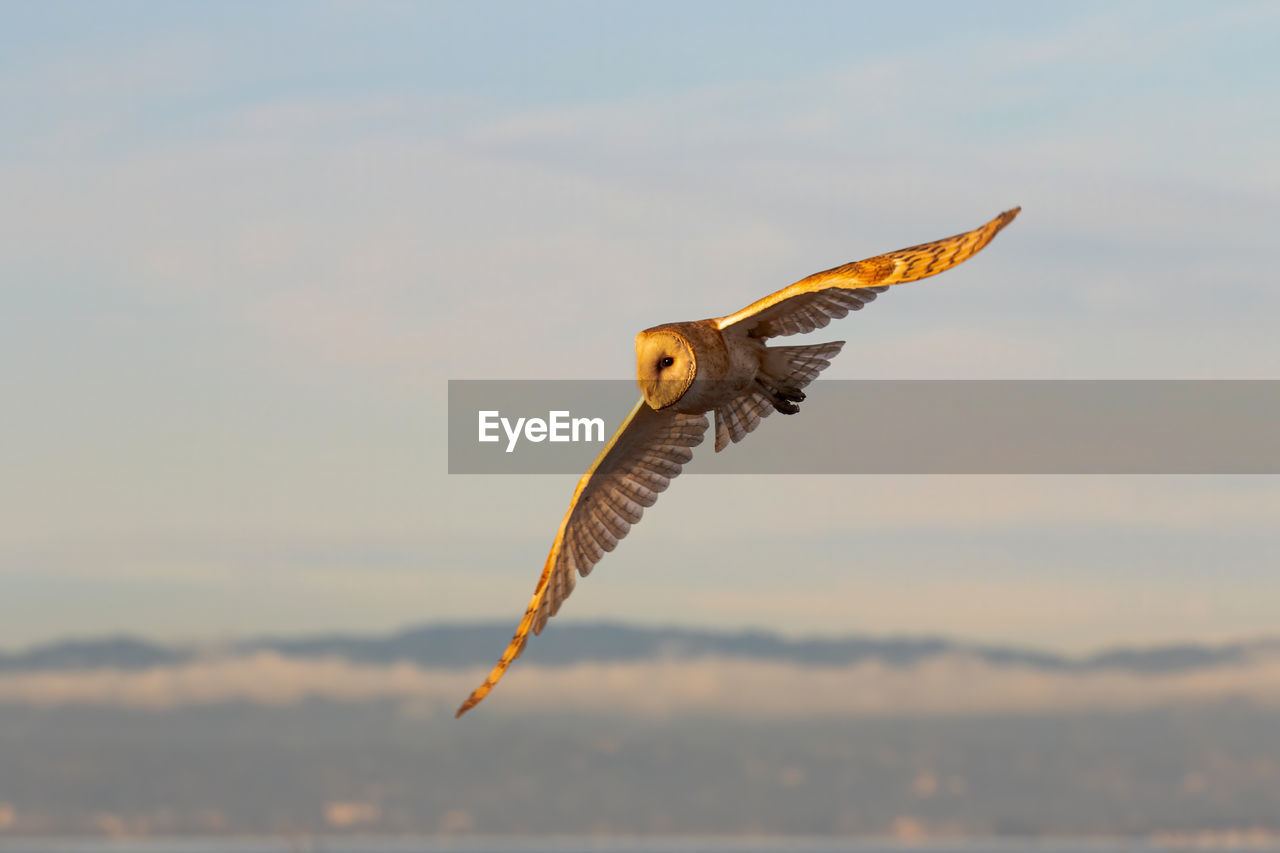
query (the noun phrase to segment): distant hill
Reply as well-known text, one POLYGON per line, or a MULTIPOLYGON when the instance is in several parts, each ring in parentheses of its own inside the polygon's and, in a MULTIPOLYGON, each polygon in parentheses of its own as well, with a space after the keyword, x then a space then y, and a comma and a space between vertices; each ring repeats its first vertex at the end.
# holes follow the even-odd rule
POLYGON ((192 656, 188 651, 167 647, 127 636, 116 636, 102 638, 69 640, 36 646, 24 651, 12 654, 0 653, 0 673, 19 671, 58 671, 114 668, 135 670, 181 662, 192 656))
MULTIPOLYGON (((736 632, 569 622, 556 625, 529 644, 525 659, 545 666, 706 657, 725 657, 830 667, 872 661, 903 668, 942 655, 965 654, 997 666, 1018 666, 1054 672, 1118 671, 1132 673, 1170 673, 1240 663, 1262 650, 1280 648, 1280 640, 1214 644, 1187 643, 1139 648, 1114 648, 1080 658, 1012 646, 978 645, 931 637, 794 639, 759 630, 736 632)), ((331 658, 366 664, 409 662, 425 668, 464 668, 491 664, 512 630, 503 622, 414 627, 387 635, 329 634, 291 638, 261 637, 210 649, 166 645, 124 636, 62 641, 0 655, 0 673, 100 669, 140 670, 215 655, 225 657, 267 652, 300 659, 331 658)))

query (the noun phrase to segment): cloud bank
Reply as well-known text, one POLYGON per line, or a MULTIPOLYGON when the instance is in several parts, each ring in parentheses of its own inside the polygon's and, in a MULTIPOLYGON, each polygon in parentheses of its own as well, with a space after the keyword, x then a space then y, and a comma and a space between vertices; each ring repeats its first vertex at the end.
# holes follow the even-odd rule
MULTIPOLYGON (((680 715, 708 715, 741 718, 821 718, 923 715, 1050 714, 1065 712, 1123 711, 1235 702, 1280 709, 1280 652, 1269 651, 1241 663, 1182 673, 1142 676, 1115 672, 1055 673, 1014 666, 994 666, 960 654, 937 657, 911 667, 895 668, 877 662, 825 668, 714 658, 551 668, 532 666, 516 669, 482 710, 485 715, 565 712, 659 718, 680 715)), ((337 660, 301 660, 265 653, 246 657, 215 659, 139 672, 85 671, 0 675, 0 704, 43 707, 98 706, 162 711, 221 703, 285 706, 315 699, 343 702, 400 701, 407 713, 448 715, 485 673, 481 670, 426 669, 409 664, 370 667, 337 660)))

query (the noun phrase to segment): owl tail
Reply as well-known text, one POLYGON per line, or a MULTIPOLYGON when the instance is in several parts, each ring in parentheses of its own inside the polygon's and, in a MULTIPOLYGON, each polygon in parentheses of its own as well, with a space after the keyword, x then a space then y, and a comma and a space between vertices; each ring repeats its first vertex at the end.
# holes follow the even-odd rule
POLYGON ((815 345, 766 347, 754 388, 716 408, 715 412, 716 432, 715 450, 719 452, 731 442, 738 442, 757 427, 762 419, 776 410, 788 414, 796 414, 799 410, 798 403, 806 399, 802 389, 817 377, 841 350, 845 342, 839 341, 815 345))

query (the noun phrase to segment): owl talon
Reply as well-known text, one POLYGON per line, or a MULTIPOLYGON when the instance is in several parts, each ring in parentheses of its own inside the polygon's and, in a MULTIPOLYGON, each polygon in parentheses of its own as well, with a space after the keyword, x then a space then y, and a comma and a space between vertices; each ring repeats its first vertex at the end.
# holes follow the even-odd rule
POLYGON ((796 404, 805 400, 806 396, 801 390, 793 388, 791 389, 779 388, 765 377, 757 377, 756 383, 768 396, 775 410, 785 414, 795 414, 799 412, 799 408, 796 404))

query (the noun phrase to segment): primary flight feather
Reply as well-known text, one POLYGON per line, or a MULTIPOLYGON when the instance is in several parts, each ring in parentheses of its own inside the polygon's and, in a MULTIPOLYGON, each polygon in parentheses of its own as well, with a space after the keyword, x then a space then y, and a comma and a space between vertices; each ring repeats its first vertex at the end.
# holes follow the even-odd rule
POLYGON ((707 412, 714 412, 716 452, 743 438, 774 410, 794 415, 805 396, 802 391, 830 362, 845 342, 800 346, 767 346, 767 338, 810 332, 863 307, 890 286, 936 275, 974 256, 1021 211, 1014 207, 973 231, 840 266, 803 279, 726 317, 656 326, 638 333, 635 344, 641 399, 579 481, 546 560, 533 595, 513 637, 490 674, 456 711, 459 717, 486 697, 524 648, 531 632, 538 635, 573 590, 577 575, 586 576, 607 551, 611 551, 689 461, 709 426, 707 412))

